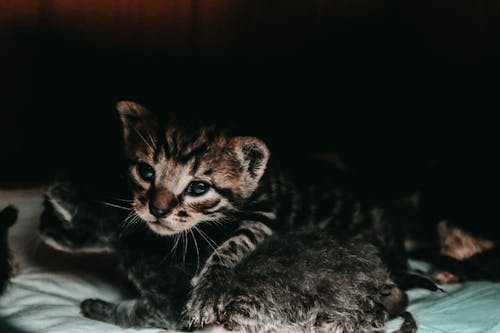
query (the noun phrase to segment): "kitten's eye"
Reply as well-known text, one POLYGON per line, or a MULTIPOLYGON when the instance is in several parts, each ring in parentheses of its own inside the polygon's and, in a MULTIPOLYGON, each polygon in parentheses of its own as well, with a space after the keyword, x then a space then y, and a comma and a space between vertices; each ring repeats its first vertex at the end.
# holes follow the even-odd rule
POLYGON ((145 163, 139 163, 137 166, 137 170, 140 177, 144 180, 148 182, 150 182, 154 180, 155 172, 154 174, 154 169, 149 165, 145 163))
POLYGON ((193 196, 198 196, 202 195, 208 191, 210 186, 206 183, 204 182, 196 181, 190 183, 187 188, 186 191, 187 194, 193 196))

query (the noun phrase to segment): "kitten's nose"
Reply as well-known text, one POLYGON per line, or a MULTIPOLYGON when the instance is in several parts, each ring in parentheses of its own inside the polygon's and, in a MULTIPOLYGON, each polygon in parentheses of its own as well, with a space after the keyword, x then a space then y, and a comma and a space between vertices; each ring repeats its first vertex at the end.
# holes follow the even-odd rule
POLYGON ((153 204, 151 203, 150 202, 149 207, 150 212, 154 217, 159 218, 160 218, 166 215, 171 210, 168 208, 159 208, 153 204))

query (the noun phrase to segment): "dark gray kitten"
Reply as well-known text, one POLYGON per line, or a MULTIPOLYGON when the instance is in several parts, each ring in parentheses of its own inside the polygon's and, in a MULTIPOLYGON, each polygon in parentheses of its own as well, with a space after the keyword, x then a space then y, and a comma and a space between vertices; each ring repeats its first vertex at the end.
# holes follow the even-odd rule
POLYGON ((382 332, 386 321, 390 318, 401 315, 405 320, 399 332, 415 332, 417 327, 411 315, 405 311, 408 302, 406 293, 397 287, 380 257, 378 250, 371 244, 351 239, 344 239, 316 231, 302 231, 272 237, 265 241, 250 255, 241 261, 233 270, 224 289, 219 291, 219 321, 228 329, 247 333, 268 332, 326 332, 345 333, 382 332))

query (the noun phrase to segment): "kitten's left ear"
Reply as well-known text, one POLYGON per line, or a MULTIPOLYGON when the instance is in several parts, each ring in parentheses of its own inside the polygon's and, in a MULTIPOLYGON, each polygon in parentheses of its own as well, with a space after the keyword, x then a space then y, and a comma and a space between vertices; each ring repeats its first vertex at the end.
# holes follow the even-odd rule
POLYGON ((153 117, 153 115, 148 109, 134 102, 130 101, 119 101, 116 105, 116 109, 118 113, 124 127, 125 128, 136 125, 138 123, 142 120, 153 117))
POLYGON ((146 108, 134 102, 128 101, 120 101, 115 105, 122 123, 125 148, 125 152, 131 156, 133 156, 134 152, 142 145, 147 145, 143 148, 151 147, 155 144, 152 142, 148 142, 148 140, 152 140, 154 132, 156 133, 158 125, 156 117, 146 108))
POLYGON ((244 196, 249 196, 257 188, 258 184, 266 169, 268 161, 270 156, 270 152, 266 144, 260 139, 253 137, 234 137, 233 141, 235 152, 242 168, 241 178, 244 188, 242 189, 244 196))

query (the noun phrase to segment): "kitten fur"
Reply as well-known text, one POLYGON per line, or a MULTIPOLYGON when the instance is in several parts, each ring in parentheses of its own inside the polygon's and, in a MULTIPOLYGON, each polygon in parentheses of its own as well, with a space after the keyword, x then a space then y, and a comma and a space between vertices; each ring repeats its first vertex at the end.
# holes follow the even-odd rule
MULTIPOLYGON (((436 289, 432 283, 409 274, 402 239, 385 211, 372 203, 361 201, 343 189, 341 177, 332 167, 325 168, 308 165, 304 168, 290 172, 269 160, 270 151, 261 140, 251 137, 233 137, 210 126, 187 124, 173 120, 163 121, 140 105, 125 101, 116 105, 123 125, 125 153, 129 163, 128 171, 133 197, 130 206, 122 207, 129 215, 116 219, 102 214, 102 209, 89 201, 83 205, 80 201, 66 202, 65 196, 57 196, 56 191, 49 191, 46 206, 48 212, 42 221, 41 230, 49 244, 68 246, 67 241, 76 225, 80 228, 80 217, 105 225, 87 230, 71 242, 81 242, 85 237, 108 241, 122 258, 124 268, 139 291, 139 297, 134 301, 121 304, 112 304, 99 300, 87 300, 82 305, 82 313, 91 318, 112 322, 124 326, 153 326, 171 328, 179 325, 171 320, 175 315, 165 314, 165 308, 177 314, 179 304, 185 304, 184 312, 185 325, 196 328, 217 322, 218 293, 227 283, 226 278, 240 261, 250 254, 270 236, 305 226, 349 237, 369 238, 379 250, 382 259, 391 272, 391 278, 400 286, 406 288, 425 281, 424 286, 436 289), (192 196, 187 189, 193 181, 204 182, 208 188, 205 194, 192 196), (125 219, 126 231, 134 228, 134 232, 120 232, 119 223, 125 219), (146 166, 150 178, 146 180, 141 172, 146 166), (54 225, 63 230, 52 231, 54 225), (77 212, 74 216, 67 212, 77 212)), ((84 243, 86 251, 103 249, 102 243, 95 247, 84 243)))
POLYGON ((18 215, 18 210, 13 206, 9 206, 0 211, 0 293, 3 293, 7 285, 9 279, 13 274, 14 267, 13 263, 13 259, 8 247, 8 229, 14 224, 17 219, 18 215))
MULTIPOLYGON (((380 243, 369 233, 357 234, 353 237, 335 237, 331 234, 318 231, 302 231, 275 234, 263 241, 256 250, 237 264, 224 279, 225 285, 218 285, 216 302, 217 314, 216 322, 225 324, 226 328, 246 332, 320 332, 335 327, 338 332, 380 332, 388 318, 400 315, 406 319, 399 333, 414 332, 416 325, 410 315, 404 312, 407 302, 406 294, 394 284, 377 248, 369 242, 380 243)), ((91 318, 113 323, 123 327, 156 327, 172 329, 183 329, 185 325, 180 319, 183 307, 191 288, 189 281, 196 271, 197 253, 193 245, 186 248, 180 239, 176 240, 170 237, 159 237, 140 223, 124 226, 135 230, 131 232, 124 230, 120 219, 123 215, 121 211, 85 198, 76 194, 76 190, 70 183, 60 183, 48 189, 40 226, 41 237, 49 244, 57 244, 56 249, 72 252, 116 252, 122 260, 122 267, 139 291, 139 298, 114 304, 100 300, 87 300, 82 303, 82 313, 91 318), (75 213, 66 215, 57 209, 75 213), (71 202, 70 198, 77 198, 79 202, 71 202), (64 220, 64 216, 72 216, 71 220, 64 220), (53 205, 55 201, 59 203, 56 210, 53 205)), ((199 243, 199 252, 210 252, 210 246, 199 243)), ((207 235, 212 230, 206 229, 207 235)))
POLYGON ((500 281, 500 266, 499 264, 500 252, 499 248, 495 242, 478 236, 474 236, 461 228, 453 224, 446 220, 442 220, 437 225, 437 232, 439 244, 439 251, 435 250, 415 252, 411 255, 418 259, 427 261, 433 265, 433 275, 435 280, 442 284, 479 280, 500 281))
MULTIPOLYGON (((41 239, 50 246, 58 250, 74 253, 114 253, 119 257, 121 268, 136 288, 138 294, 136 298, 114 304, 100 300, 84 300, 81 305, 82 314, 90 318, 111 323, 123 327, 153 327, 173 329, 181 329, 185 324, 180 320, 184 304, 191 289, 190 280, 201 267, 201 262, 213 251, 212 244, 199 237, 196 246, 191 234, 180 237, 160 237, 136 218, 126 218, 129 211, 115 208, 82 194, 73 184, 66 182, 54 183, 47 189, 44 202, 44 209, 40 219, 39 232, 41 239)), ((213 232, 212 227, 207 225, 200 229, 204 237, 210 237, 212 242, 222 242, 215 235, 221 232, 221 227, 217 227, 217 233, 213 232)))
POLYGON ((340 238, 317 231, 304 230, 270 237, 265 241, 251 254, 236 265, 225 287, 220 293, 218 304, 219 322, 223 323, 226 329, 247 333, 270 332, 330 332, 345 333, 382 332, 388 319, 400 315, 404 316, 404 323, 398 332, 416 332, 416 324, 411 315, 405 311, 408 302, 406 293, 399 289, 392 280, 375 247, 369 243, 358 240, 340 238))

